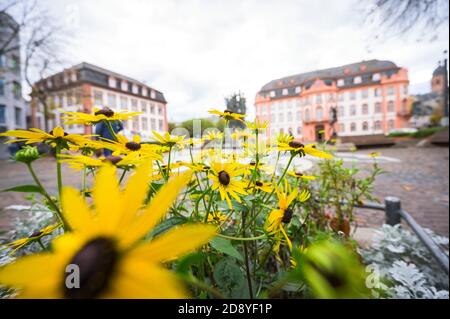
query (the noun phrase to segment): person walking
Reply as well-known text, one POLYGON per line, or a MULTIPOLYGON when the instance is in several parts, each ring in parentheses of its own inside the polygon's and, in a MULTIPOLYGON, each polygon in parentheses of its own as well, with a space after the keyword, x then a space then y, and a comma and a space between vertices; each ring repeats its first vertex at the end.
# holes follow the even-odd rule
MULTIPOLYGON (((114 141, 115 139, 113 135, 111 133, 106 124, 102 121, 95 126, 95 134, 99 135, 101 138, 110 140, 114 141)), ((113 130, 115 134, 123 130, 123 125, 121 121, 111 121, 110 123, 113 130)), ((106 148, 102 150, 105 157, 108 156, 112 155, 112 151, 106 148)))

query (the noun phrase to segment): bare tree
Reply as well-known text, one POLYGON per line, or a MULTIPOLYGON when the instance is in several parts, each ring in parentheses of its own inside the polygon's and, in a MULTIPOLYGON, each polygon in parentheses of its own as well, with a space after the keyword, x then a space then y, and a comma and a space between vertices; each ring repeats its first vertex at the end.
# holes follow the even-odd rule
POLYGON ((417 39, 420 40, 426 38, 431 41, 435 40, 438 36, 439 28, 443 27, 448 21, 448 15, 449 9, 448 4, 448 0, 372 0, 364 3, 366 14, 366 21, 373 25, 376 30, 375 38, 403 35, 413 31, 418 31, 417 39))

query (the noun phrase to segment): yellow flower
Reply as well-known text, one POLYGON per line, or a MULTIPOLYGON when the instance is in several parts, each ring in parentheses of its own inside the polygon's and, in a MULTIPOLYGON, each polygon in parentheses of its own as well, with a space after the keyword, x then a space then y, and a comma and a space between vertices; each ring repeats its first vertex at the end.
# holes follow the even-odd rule
POLYGON ((5 244, 3 249, 12 249, 10 255, 14 254, 17 250, 22 248, 28 245, 29 244, 41 239, 43 237, 49 235, 54 231, 60 227, 61 227, 61 224, 53 224, 55 225, 50 225, 43 228, 35 232, 29 236, 25 238, 21 238, 5 244))
POLYGON ((316 148, 316 144, 310 144, 306 145, 306 146, 299 142, 295 141, 292 141, 288 143, 279 143, 277 147, 275 148, 279 151, 290 151, 292 155, 293 154, 297 154, 301 156, 305 156, 305 154, 309 154, 309 155, 321 158, 329 159, 333 158, 333 156, 316 148))
POLYGON ((295 188, 292 192, 286 181, 285 191, 281 189, 276 189, 278 200, 278 208, 271 211, 266 222, 266 230, 269 234, 274 235, 277 239, 278 242, 274 249, 277 253, 279 249, 279 245, 282 240, 281 234, 284 238, 284 239, 290 250, 292 250, 292 244, 284 228, 283 224, 287 224, 290 223, 293 214, 293 210, 289 207, 292 202, 296 199, 299 191, 295 188))
POLYGON ((229 110, 226 110, 223 112, 220 111, 215 109, 212 109, 207 112, 211 114, 217 115, 222 118, 226 121, 235 120, 241 121, 242 123, 244 116, 245 118, 245 114, 243 114, 235 113, 229 110))
POLYGON ((228 219, 224 216, 221 212, 213 212, 208 215, 207 222, 210 223, 221 224, 228 219))
POLYGON ((300 202, 304 202, 310 198, 311 197, 311 193, 307 190, 306 189, 301 192, 300 193, 297 198, 300 202))
POLYGON ((162 160, 162 156, 160 153, 162 150, 160 146, 152 144, 147 144, 141 143, 140 136, 137 135, 133 136, 133 140, 128 140, 125 136, 121 135, 116 135, 117 141, 113 141, 107 140, 103 141, 103 147, 112 150, 115 156, 123 154, 138 153, 142 157, 150 159, 158 160, 162 160))
POLYGON ((88 156, 80 155, 75 155, 61 154, 57 157, 59 158, 59 162, 68 164, 70 168, 74 169, 75 171, 79 171, 86 167, 93 168, 98 168, 112 164, 121 167, 131 165, 135 165, 141 162, 143 158, 132 157, 128 156, 124 157, 111 155, 111 156, 97 158, 88 156))
POLYGON ((382 154, 378 152, 371 152, 369 155, 370 157, 375 158, 380 156, 382 154))
POLYGON ((305 175, 298 171, 288 171, 288 175, 298 178, 309 180, 313 180, 317 178, 315 177, 317 176, 305 175))
POLYGON ((126 111, 116 112, 111 109, 106 107, 100 109, 98 108, 94 108, 94 114, 89 114, 81 112, 76 112, 62 111, 61 113, 68 115, 61 118, 65 121, 64 124, 77 124, 94 125, 104 120, 109 121, 128 120, 137 115, 142 114, 142 112, 130 112, 126 111))
POLYGON ((259 180, 255 180, 250 186, 249 189, 253 191, 260 190, 267 193, 272 193, 273 190, 272 183, 268 182, 264 182, 259 180))
POLYGON ((232 209, 232 204, 229 195, 234 198, 237 202, 241 202, 240 197, 236 194, 247 195, 246 191, 244 190, 246 186, 245 182, 237 180, 239 176, 244 174, 246 169, 245 167, 239 167, 239 165, 235 163, 228 163, 213 162, 211 165, 211 173, 207 176, 213 181, 212 190, 219 190, 220 195, 222 200, 226 200, 230 209, 232 209))
POLYGON ((276 143, 279 144, 287 144, 293 140, 293 136, 289 135, 290 134, 280 132, 276 137, 276 143))
POLYGON ((233 139, 237 140, 243 138, 249 138, 251 135, 249 131, 247 130, 235 130, 234 132, 230 134, 230 137, 233 139))
POLYGON ((171 148, 176 145, 180 145, 184 144, 182 142, 185 136, 178 136, 170 135, 170 133, 166 132, 162 135, 156 132, 156 131, 152 131, 154 136, 152 139, 156 141, 161 144, 161 145, 166 147, 171 148))
POLYGON ((118 184, 116 168, 112 166, 103 167, 96 176, 93 191, 93 208, 88 205, 77 190, 70 188, 64 188, 62 199, 62 209, 68 223, 73 231, 56 238, 52 244, 52 251, 23 257, 15 262, 0 268, 0 284, 19 289, 20 297, 32 298, 184 298, 188 295, 181 284, 173 273, 161 265, 193 250, 209 241, 215 235, 216 227, 208 225, 184 225, 169 231, 149 241, 141 241, 166 214, 168 210, 190 178, 190 174, 181 175, 171 180, 157 193, 146 207, 142 207, 147 196, 150 165, 141 165, 130 178, 125 189, 121 191, 118 184), (70 288, 71 279, 78 271, 80 288, 70 288))
POLYGON ((222 140, 224 136, 224 133, 219 131, 213 130, 212 130, 205 134, 203 138, 206 140, 210 141, 215 140, 222 140))
POLYGON ((188 138, 190 139, 186 139, 180 142, 179 145, 183 147, 186 146, 192 147, 196 145, 198 145, 203 143, 203 139, 197 138, 188 138))
POLYGON ((44 142, 49 144, 55 147, 57 145, 62 145, 66 147, 64 148, 69 148, 68 143, 79 145, 84 143, 88 143, 88 137, 93 135, 87 135, 83 136, 76 134, 68 134, 60 127, 56 127, 48 133, 36 128, 32 128, 28 130, 11 130, 0 134, 2 136, 16 137, 16 139, 10 140, 5 143, 6 144, 17 142, 25 142, 25 144, 28 144, 44 142))
POLYGON ((263 121, 257 118, 255 118, 254 122, 250 122, 248 121, 244 122, 246 123, 248 128, 256 133, 258 132, 258 133, 262 131, 263 130, 267 129, 269 122, 267 121, 263 121))

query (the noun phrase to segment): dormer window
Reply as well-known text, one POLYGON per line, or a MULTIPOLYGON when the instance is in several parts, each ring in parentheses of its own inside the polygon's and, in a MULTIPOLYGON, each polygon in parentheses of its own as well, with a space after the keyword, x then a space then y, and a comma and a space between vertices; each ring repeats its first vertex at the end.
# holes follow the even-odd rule
POLYGON ((302 87, 298 86, 295 88, 295 93, 297 94, 301 92, 301 88, 302 87))
POLYGON ((282 95, 288 95, 288 89, 286 88, 285 87, 282 91, 282 95))
POLYGON ((375 81, 379 81, 381 77, 380 73, 374 73, 372 76, 372 80, 375 81))
POLYGON ((345 82, 344 83, 344 79, 338 79, 337 84, 338 87, 344 86, 345 82))
POLYGON ((353 80, 354 84, 359 84, 363 81, 362 80, 361 76, 356 76, 353 80))
POLYGON ((270 91, 270 97, 275 97, 275 91, 270 91))
POLYGON ((154 99, 155 99, 156 95, 154 90, 151 90, 150 95, 151 98, 154 99))

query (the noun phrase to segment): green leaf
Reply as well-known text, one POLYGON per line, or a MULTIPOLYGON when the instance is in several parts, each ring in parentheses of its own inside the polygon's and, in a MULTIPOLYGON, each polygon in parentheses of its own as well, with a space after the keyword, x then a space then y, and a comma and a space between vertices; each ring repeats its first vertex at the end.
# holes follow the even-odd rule
MULTIPOLYGON (((232 201, 231 199, 233 210, 238 211, 243 211, 247 212, 248 210, 248 208, 240 203, 233 199, 232 201)), ((218 207, 224 210, 230 210, 228 205, 226 201, 225 200, 223 201, 219 201, 217 205, 218 205, 218 207)))
POLYGON ((231 294, 232 291, 237 289, 239 290, 245 288, 245 277, 239 266, 236 265, 233 259, 230 258, 226 258, 219 261, 215 266, 213 275, 215 280, 219 287, 231 294))
POLYGON ((243 257, 239 252, 231 243, 231 241, 221 237, 215 237, 210 243, 213 248, 220 252, 235 258, 240 261, 242 262, 244 261, 243 257))
POLYGON ((2 190, 0 192, 17 192, 34 193, 38 193, 43 194, 43 190, 39 186, 35 185, 19 185, 21 186, 17 186, 10 188, 2 190))
POLYGON ((151 238, 159 235, 167 231, 173 227, 182 224, 186 222, 186 218, 183 218, 178 216, 174 216, 161 222, 161 223, 156 226, 149 236, 151 238))
POLYGON ((202 263, 206 260, 207 256, 205 253, 201 252, 194 252, 180 259, 176 267, 176 271, 181 274, 185 274, 188 273, 189 269, 192 265, 196 265, 201 266, 202 263))

